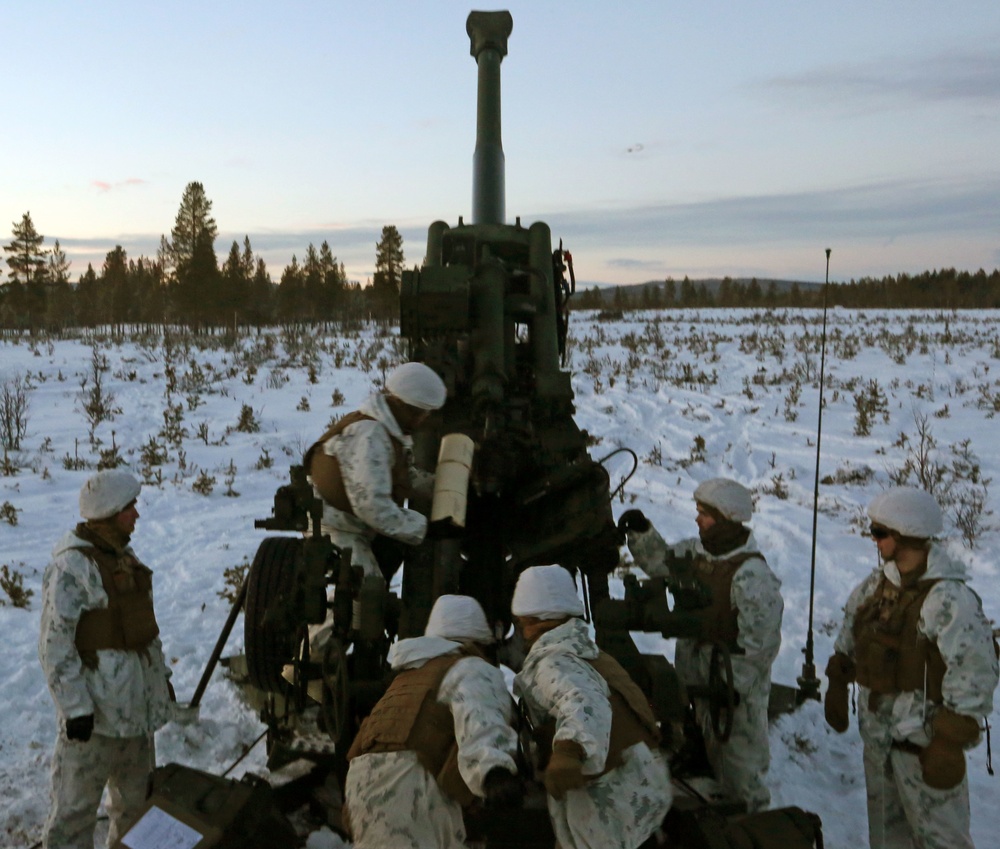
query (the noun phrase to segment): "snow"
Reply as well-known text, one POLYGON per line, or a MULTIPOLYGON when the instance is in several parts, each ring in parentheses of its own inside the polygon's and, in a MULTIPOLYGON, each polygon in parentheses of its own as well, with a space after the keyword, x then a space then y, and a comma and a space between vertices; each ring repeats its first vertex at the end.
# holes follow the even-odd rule
MULTIPOLYGON (((91 470, 66 468, 75 456, 96 464, 82 407, 94 346, 108 360, 102 383, 120 412, 95 428, 101 451, 116 446, 132 471, 140 472, 142 449, 164 429, 168 401, 181 411, 186 435, 168 446, 160 483, 143 486, 133 547, 154 572, 157 614, 178 697, 190 699, 228 613, 224 572, 251 559, 264 535, 252 522, 270 515, 274 489, 287 481, 287 469, 331 420, 353 409, 403 356, 396 333, 367 327, 324 335, 273 330, 242 337, 237 345, 174 331, 167 346, 157 334, 118 342, 104 336, 68 339, 0 338, 0 383, 28 380, 28 434, 8 459, 17 474, 0 474, 0 517, 0 547, 0 563, 22 576, 30 607, 0 606, 0 845, 25 848, 38 842, 47 808, 48 769, 57 723, 36 655, 42 573, 56 539, 77 521, 77 493, 91 470), (260 424, 255 433, 235 429, 246 407, 260 424), (203 473, 217 479, 208 496, 191 488, 203 473)), ((752 488, 757 498, 754 533, 784 588, 783 646, 772 679, 793 687, 802 667, 808 629, 821 318, 820 312, 718 310, 628 313, 611 321, 590 313, 572 315, 570 363, 579 425, 594 437, 593 456, 601 459, 621 446, 635 450, 640 462, 613 511, 640 507, 669 541, 695 534, 692 492, 699 481, 716 476, 733 477, 752 488)), ((822 673, 848 592, 877 563, 874 547, 865 535, 864 506, 917 451, 919 422, 935 445, 923 457, 923 470, 950 469, 959 456, 978 463, 980 486, 1000 477, 993 416, 1000 406, 1000 343, 996 313, 861 312, 832 309, 828 317, 820 474, 835 481, 819 486, 814 607, 815 664, 822 673), (857 436, 855 399, 874 379, 886 399, 867 436, 857 436)), ((829 849, 866 843, 865 793, 856 720, 844 736, 827 729, 818 701, 809 703, 771 725, 773 805, 798 805, 821 814, 829 849)), ((158 763, 177 762, 219 774, 227 770, 264 729, 218 668, 205 694, 197 724, 167 726, 157 736, 158 763)), ((1000 609, 1000 534, 988 500, 973 550, 966 549, 972 580, 990 618, 1000 609)), ((974 840, 986 847, 1000 830, 1000 815, 984 743, 968 755, 974 840)), ((257 745, 230 774, 266 773, 263 745, 257 745)), ((670 640, 640 634, 640 649, 673 655, 670 640)), ((614 486, 632 465, 628 453, 608 460, 614 486)), ((310 835, 313 848, 343 845, 329 830, 310 835)), ((227 644, 226 656, 242 650, 242 617, 227 644)), ((951 495, 975 492, 967 470, 951 495)))

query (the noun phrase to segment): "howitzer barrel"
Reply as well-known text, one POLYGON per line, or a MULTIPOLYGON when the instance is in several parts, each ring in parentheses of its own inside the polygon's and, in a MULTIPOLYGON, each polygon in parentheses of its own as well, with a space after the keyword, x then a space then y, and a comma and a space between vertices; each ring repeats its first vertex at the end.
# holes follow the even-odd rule
POLYGON ((500 65, 507 52, 507 40, 512 30, 513 22, 509 12, 470 12, 466 23, 471 42, 471 55, 476 59, 478 67, 477 112, 477 134, 473 162, 473 224, 503 224, 505 220, 505 164, 501 135, 501 90, 500 65))

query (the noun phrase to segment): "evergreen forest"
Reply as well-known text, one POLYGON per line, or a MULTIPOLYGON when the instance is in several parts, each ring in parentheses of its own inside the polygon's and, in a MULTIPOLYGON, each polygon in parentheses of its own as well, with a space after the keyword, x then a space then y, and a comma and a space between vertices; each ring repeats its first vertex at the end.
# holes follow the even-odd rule
MULTIPOLYGON (((194 181, 185 188, 170 237, 162 236, 156 257, 130 258, 120 245, 109 251, 99 271, 90 263, 75 283, 70 280, 69 263, 57 239, 50 249, 27 212, 13 225, 11 241, 3 246, 8 272, 0 282, 0 331, 57 331, 68 327, 182 325, 198 331, 283 324, 320 324, 370 320, 394 322, 398 315, 398 295, 404 260, 402 238, 395 226, 386 225, 376 246, 375 271, 369 286, 348 280, 343 263, 338 261, 326 240, 318 248, 309 243, 301 261, 295 255, 275 282, 263 259, 254 253, 249 236, 233 242, 221 264, 215 248, 218 231, 203 184, 194 181)), ((601 290, 595 287, 577 293, 567 302, 570 309, 651 309, 733 307, 815 307, 824 304, 854 308, 983 309, 1000 307, 1000 270, 971 272, 947 268, 917 274, 869 278, 821 286, 725 279, 709 284, 688 279, 601 290)))

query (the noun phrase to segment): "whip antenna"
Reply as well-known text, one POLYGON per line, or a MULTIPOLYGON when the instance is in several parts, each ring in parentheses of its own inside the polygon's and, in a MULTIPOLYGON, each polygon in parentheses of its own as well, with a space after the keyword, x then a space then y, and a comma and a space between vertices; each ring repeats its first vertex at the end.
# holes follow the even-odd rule
POLYGON ((831 249, 826 248, 826 274, 823 292, 823 301, 818 414, 812 533, 809 601, 808 630, 806 646, 803 651, 805 656, 801 675, 797 680, 799 688, 796 700, 801 704, 807 699, 819 699, 819 688, 820 682, 815 673, 813 630, 818 512, 822 423, 825 371, 825 355, 829 277, 829 268, 831 249))

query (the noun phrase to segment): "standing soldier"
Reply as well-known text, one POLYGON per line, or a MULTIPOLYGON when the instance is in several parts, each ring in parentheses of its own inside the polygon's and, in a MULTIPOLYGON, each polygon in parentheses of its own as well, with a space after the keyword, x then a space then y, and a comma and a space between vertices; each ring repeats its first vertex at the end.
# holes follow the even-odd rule
POLYGON ((340 419, 305 453, 304 464, 317 493, 324 503, 322 529, 338 547, 352 549, 352 565, 362 567, 365 576, 381 577, 380 569, 370 543, 378 535, 409 545, 419 545, 427 533, 427 517, 402 505, 414 489, 431 489, 434 477, 412 465, 412 434, 446 399, 446 385, 432 368, 412 361, 397 367, 387 378, 385 391, 371 394, 358 410, 340 419))
POLYGON ((485 658, 494 638, 479 602, 468 596, 442 595, 434 602, 424 636, 401 640, 390 647, 389 662, 398 675, 362 725, 347 756, 350 764, 345 785, 345 804, 355 849, 461 849, 466 846, 463 811, 476 797, 485 798, 487 807, 512 807, 519 804, 523 793, 516 769, 517 734, 513 727, 513 703, 500 669, 485 658))
POLYGON ((93 849, 97 812, 105 786, 109 789, 109 846, 114 844, 133 822, 146 798, 148 778, 155 762, 153 735, 171 717, 170 674, 165 663, 153 609, 152 572, 136 558, 129 541, 139 515, 135 505, 141 484, 128 472, 106 469, 89 478, 80 491, 79 502, 83 522, 59 541, 44 574, 39 656, 60 719, 52 766, 51 810, 44 829, 44 849, 93 849))
POLYGON ((716 738, 707 699, 695 699, 695 715, 705 740, 706 754, 722 791, 727 797, 744 802, 749 813, 764 810, 771 801, 766 781, 770 760, 767 714, 771 685, 771 668, 780 648, 783 607, 779 579, 772 573, 746 524, 752 518, 753 504, 750 491, 734 480, 718 478, 699 483, 694 495, 699 536, 669 546, 638 509, 624 512, 618 526, 626 531, 629 550, 637 564, 652 578, 669 575, 668 558, 692 556, 696 574, 707 589, 710 600, 702 615, 699 637, 678 639, 674 658, 678 675, 687 686, 708 686, 713 646, 720 643, 730 651, 734 683, 740 701, 733 712, 731 734, 726 743, 716 738))
POLYGON ((991 713, 999 673, 992 633, 978 596, 966 585, 966 568, 937 537, 944 531, 942 513, 931 494, 913 488, 893 488, 877 496, 868 507, 871 529, 882 564, 857 586, 847 600, 844 621, 826 671, 830 683, 825 698, 826 721, 839 733, 848 729, 848 685, 855 680, 859 686, 858 710, 867 790, 870 847, 919 846, 925 849, 971 849, 969 795, 964 751, 980 742, 979 718, 991 713))
POLYGON ((514 690, 523 700, 538 743, 549 812, 560 849, 632 849, 657 845, 657 833, 673 799, 666 757, 659 746, 659 730, 645 695, 611 656, 599 650, 581 616, 585 612, 569 572, 559 565, 528 567, 518 578, 510 607, 517 627, 529 649, 521 670, 515 678, 514 690))

